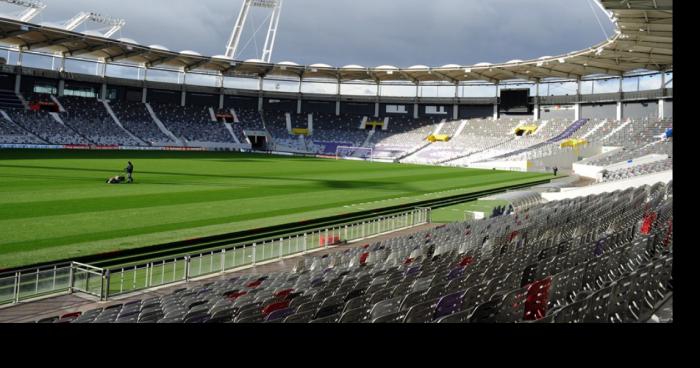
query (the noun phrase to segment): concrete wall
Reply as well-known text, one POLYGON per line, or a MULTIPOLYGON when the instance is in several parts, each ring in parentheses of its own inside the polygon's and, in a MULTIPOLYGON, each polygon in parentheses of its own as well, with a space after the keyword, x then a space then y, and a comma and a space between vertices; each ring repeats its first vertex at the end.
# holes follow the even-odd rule
POLYGON ((493 105, 460 105, 458 111, 458 115, 460 119, 464 119, 485 118, 493 117, 493 105))
POLYGON ((671 100, 664 100, 663 105, 664 103, 664 114, 666 118, 672 118, 673 116, 673 101, 671 100))
POLYGON ((607 119, 611 120, 615 120, 617 116, 617 104, 582 104, 581 107, 581 117, 590 119, 595 120, 595 119, 602 120, 607 119))
POLYGON ((573 108, 561 109, 555 109, 554 106, 540 106, 540 119, 543 120, 554 119, 574 121, 575 119, 575 111, 573 108))
POLYGON ((623 103, 623 121, 629 118, 638 120, 646 118, 657 119, 658 117, 658 101, 647 101, 643 102, 635 102, 623 103))

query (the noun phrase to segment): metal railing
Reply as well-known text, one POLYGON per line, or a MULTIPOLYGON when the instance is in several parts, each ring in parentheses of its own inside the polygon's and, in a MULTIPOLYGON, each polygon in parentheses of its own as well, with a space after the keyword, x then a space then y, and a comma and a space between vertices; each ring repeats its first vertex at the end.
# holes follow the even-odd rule
POLYGON ((280 259, 284 257, 302 254, 347 242, 351 242, 429 223, 431 208, 416 208, 398 214, 382 216, 331 227, 300 233, 293 233, 280 238, 264 238, 252 243, 230 245, 226 247, 193 254, 185 254, 169 258, 153 260, 146 263, 123 265, 118 267, 100 268, 76 262, 55 265, 0 274, 0 305, 14 304, 31 299, 64 293, 80 292, 105 300, 111 297, 159 286, 188 281, 193 278, 211 275, 280 259))
POLYGON ((60 264, 33 269, 27 269, 14 272, 0 274, 0 305, 7 304, 12 304, 50 294, 68 291, 70 286, 71 270, 72 265, 70 264, 60 264))
POLYGON ((254 243, 231 245, 225 248, 164 259, 153 260, 147 263, 128 265, 108 269, 106 273, 106 283, 105 298, 116 296, 154 287, 188 281, 193 278, 223 273, 229 271, 268 262, 325 248, 331 246, 364 239, 423 224, 430 223, 431 208, 416 208, 405 212, 308 232, 291 234, 281 238, 263 239, 254 243))

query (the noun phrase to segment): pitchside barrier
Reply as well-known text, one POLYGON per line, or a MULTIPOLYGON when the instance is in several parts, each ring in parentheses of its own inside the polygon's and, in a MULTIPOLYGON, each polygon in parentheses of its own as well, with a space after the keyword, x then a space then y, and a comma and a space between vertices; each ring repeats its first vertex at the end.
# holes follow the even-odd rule
POLYGON ((155 287, 184 282, 196 278, 213 275, 275 261, 288 257, 324 249, 330 246, 352 242, 413 227, 431 222, 431 209, 423 207, 410 210, 392 215, 382 216, 328 228, 291 234, 281 238, 266 238, 252 243, 238 244, 203 252, 153 260, 145 263, 122 265, 117 267, 101 268, 75 262, 61 264, 0 274, 0 305, 16 304, 22 301, 66 293, 84 293, 102 300, 155 287))

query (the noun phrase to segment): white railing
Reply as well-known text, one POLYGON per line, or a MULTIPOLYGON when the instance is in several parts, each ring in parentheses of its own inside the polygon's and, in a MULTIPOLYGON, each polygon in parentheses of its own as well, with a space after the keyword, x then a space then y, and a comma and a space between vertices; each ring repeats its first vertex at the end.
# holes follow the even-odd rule
POLYGON ((105 298, 131 293, 146 289, 188 281, 192 279, 220 274, 280 260, 287 257, 291 257, 326 249, 331 246, 340 245, 425 224, 431 221, 431 208, 417 208, 398 214, 378 217, 367 220, 306 232, 296 233, 278 238, 263 239, 252 243, 232 245, 227 247, 174 257, 155 260, 145 263, 126 265, 122 267, 111 268, 105 272, 105 298))

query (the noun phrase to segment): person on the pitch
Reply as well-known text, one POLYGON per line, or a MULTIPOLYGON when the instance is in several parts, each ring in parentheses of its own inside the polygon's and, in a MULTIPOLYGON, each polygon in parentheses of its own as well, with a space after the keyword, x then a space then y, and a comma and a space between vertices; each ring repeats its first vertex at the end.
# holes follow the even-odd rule
POLYGON ((133 183, 133 172, 134 168, 132 162, 129 161, 127 166, 125 169, 128 179, 128 183, 133 183))
POLYGON ((557 176, 558 175, 558 171, 559 171, 558 167, 554 167, 553 170, 554 176, 557 176))

